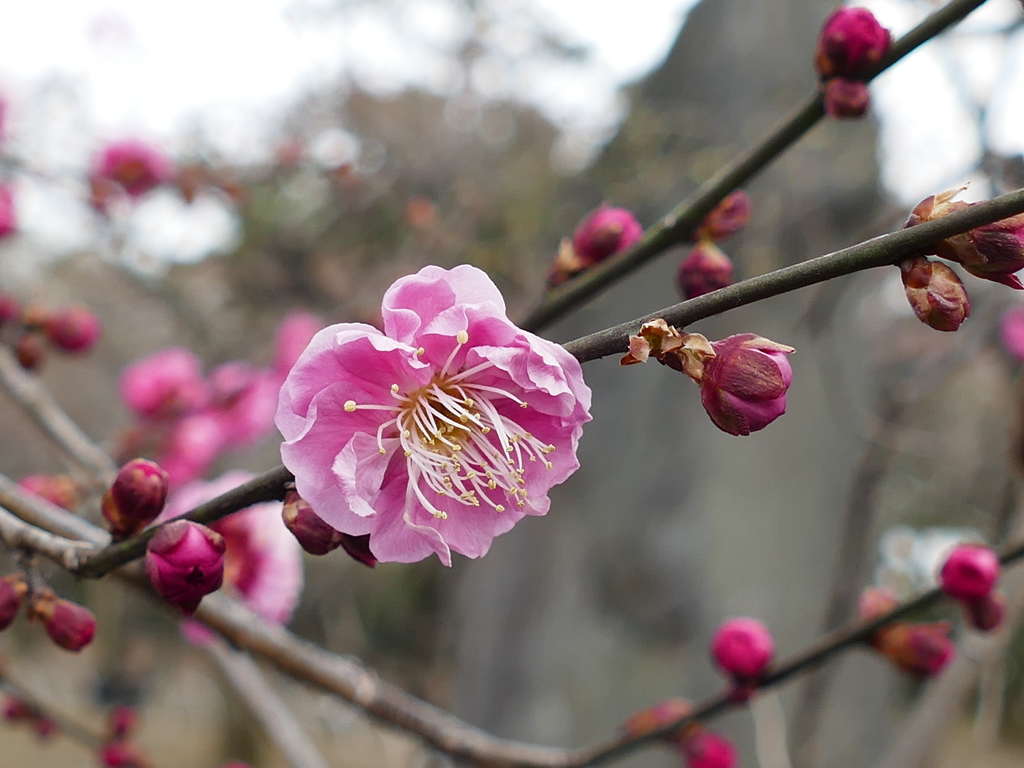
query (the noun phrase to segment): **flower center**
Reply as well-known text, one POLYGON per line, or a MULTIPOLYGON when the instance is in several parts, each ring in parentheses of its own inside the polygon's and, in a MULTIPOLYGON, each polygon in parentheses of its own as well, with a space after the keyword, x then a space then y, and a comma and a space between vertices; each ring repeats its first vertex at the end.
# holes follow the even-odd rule
POLYGON ((391 411, 396 415, 381 424, 377 431, 377 442, 382 455, 387 453, 382 440, 397 437, 406 458, 411 487, 420 502, 435 518, 446 519, 448 515, 427 499, 425 489, 472 507, 489 506, 499 513, 505 511, 506 505, 525 506, 527 495, 524 476, 526 463, 539 461, 549 470, 552 466, 545 456, 556 448, 541 442, 510 418, 500 413, 496 405, 507 399, 526 409, 528 404, 512 393, 498 387, 474 383, 473 377, 494 366, 489 361, 452 374, 448 371, 458 349, 469 340, 464 330, 457 337, 458 344, 445 365, 426 386, 404 394, 397 383, 390 388, 397 405, 362 405, 350 400, 345 405, 345 410, 378 409, 391 411))

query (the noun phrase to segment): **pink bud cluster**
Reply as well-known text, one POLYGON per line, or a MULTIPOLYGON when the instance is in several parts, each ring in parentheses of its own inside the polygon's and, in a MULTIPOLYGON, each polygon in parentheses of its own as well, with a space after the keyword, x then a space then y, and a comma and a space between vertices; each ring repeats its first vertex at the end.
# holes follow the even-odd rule
POLYGON ((96 622, 92 613, 82 606, 60 598, 47 587, 36 587, 30 590, 25 574, 20 572, 0 578, 0 631, 7 629, 15 620, 23 602, 28 598, 27 619, 41 621, 48 636, 60 647, 77 652, 90 643, 95 635, 96 622))
POLYGON ((723 199, 706 217, 696 232, 697 243, 679 265, 676 278, 677 288, 683 299, 690 299, 732 284, 733 265, 728 256, 718 248, 715 242, 741 231, 749 220, 751 208, 751 202, 748 194, 741 190, 736 190, 723 199))
POLYGON ((0 294, 0 342, 8 344, 13 350, 21 366, 30 371, 40 367, 46 355, 46 345, 66 354, 82 354, 90 351, 99 339, 103 328, 95 314, 82 306, 72 306, 50 311, 38 306, 23 307, 15 297, 7 294, 0 294))
MULTIPOLYGON (((934 256, 960 264, 966 271, 977 277, 1006 285, 1017 290, 1024 289, 1024 285, 1015 274, 1024 267, 1024 213, 981 226, 937 242, 922 250, 923 255, 934 256)), ((954 212, 967 209, 971 204, 953 199, 967 187, 949 190, 930 196, 916 206, 904 226, 908 227, 940 218, 954 212)))
MULTIPOLYGON (((898 621, 878 629, 868 641, 873 648, 903 671, 922 677, 933 676, 942 671, 955 655, 955 647, 949 636, 952 628, 949 622, 915 623, 898 621)), ((898 600, 890 591, 871 587, 862 594, 859 606, 860 617, 866 620, 873 620, 889 612, 898 606, 898 600)))
POLYGON ((287 316, 278 328, 273 364, 263 369, 240 360, 223 363, 204 377, 201 361, 192 351, 182 348, 168 348, 135 362, 122 373, 119 391, 123 401, 136 417, 136 424, 123 438, 122 453, 130 455, 152 451, 168 475, 171 487, 175 488, 204 475, 221 454, 255 444, 272 432, 279 390, 288 372, 312 337, 323 326, 319 319, 306 313, 297 312, 287 316))
POLYGON ((961 603, 972 626, 981 631, 991 631, 1000 625, 1005 613, 1005 598, 994 589, 999 578, 1001 567, 999 559, 994 551, 985 546, 968 544, 955 547, 942 567, 939 576, 940 586, 945 594, 961 603))
POLYGON ((653 356, 661 363, 682 372, 700 385, 702 404, 715 425, 729 434, 746 435, 762 429, 786 411, 786 394, 792 381, 792 369, 786 357, 795 349, 752 334, 738 334, 713 343, 699 334, 683 333, 659 319, 643 324, 639 334, 630 337, 630 352, 619 361, 621 365, 639 364, 653 356))
POLYGON ((59 731, 57 723, 36 707, 12 695, 6 695, 2 705, 3 720, 12 723, 27 723, 33 730, 39 739, 44 741, 49 739, 59 731))
POLYGON ((633 214, 627 209, 610 207, 606 202, 586 217, 578 226, 571 240, 563 239, 558 253, 549 270, 548 279, 549 286, 556 286, 615 254, 625 250, 639 240, 644 230, 633 214))
POLYGON ((126 707, 117 707, 111 711, 108 720, 106 737, 99 750, 98 758, 100 765, 106 768, 149 768, 152 764, 130 737, 137 724, 137 716, 133 709, 126 707))
POLYGON ((864 115, 869 104, 869 93, 865 80, 874 73, 891 43, 891 33, 880 24, 871 12, 864 8, 840 7, 826 21, 819 35, 814 63, 823 85, 825 112, 835 118, 855 118, 864 115))
POLYGON ((311 506, 293 489, 286 493, 282 514, 285 525, 305 551, 314 555, 325 555, 341 546, 353 559, 373 568, 377 562, 369 547, 369 535, 357 536, 340 532, 333 528, 314 512, 311 506))
POLYGON ((774 640, 770 632, 762 622, 751 618, 733 618, 722 624, 713 636, 710 647, 711 654, 717 666, 732 679, 732 697, 736 700, 745 700, 756 687, 768 668, 775 651, 774 640))
MULTIPOLYGON (((738 762, 738 754, 732 743, 720 734, 704 729, 699 723, 691 721, 664 734, 661 738, 676 748, 688 768, 734 768, 738 762)), ((692 704, 682 699, 666 699, 648 708, 635 713, 624 723, 622 729, 627 735, 638 737, 659 731, 691 715, 693 711, 692 704)))

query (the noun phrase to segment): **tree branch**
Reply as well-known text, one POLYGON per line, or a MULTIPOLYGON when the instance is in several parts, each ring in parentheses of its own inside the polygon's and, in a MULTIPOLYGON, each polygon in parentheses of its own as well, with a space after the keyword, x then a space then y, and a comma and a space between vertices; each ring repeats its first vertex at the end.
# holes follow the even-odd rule
MULTIPOLYGON (((825 115, 821 90, 817 89, 760 142, 751 146, 709 179, 661 220, 646 231, 640 241, 626 251, 601 263, 546 295, 542 301, 520 324, 524 329, 536 332, 546 327, 611 284, 677 244, 688 241, 705 216, 730 193, 742 185, 768 165, 814 126, 825 115)), ((925 42, 959 21, 982 4, 985 0, 952 0, 891 45, 878 68, 868 79, 872 79, 925 42)))
POLYGON ((562 345, 582 363, 628 350, 628 337, 636 333, 644 322, 658 318, 680 327, 720 313, 834 278, 874 267, 888 266, 932 243, 988 223, 1024 212, 1024 188, 965 209, 919 225, 896 231, 838 251, 752 278, 572 341, 562 345))

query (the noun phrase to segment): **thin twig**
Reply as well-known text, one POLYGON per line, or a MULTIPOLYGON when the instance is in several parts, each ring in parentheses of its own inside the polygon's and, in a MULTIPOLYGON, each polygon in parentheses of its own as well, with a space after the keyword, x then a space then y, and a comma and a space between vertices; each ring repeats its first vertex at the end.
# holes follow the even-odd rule
POLYGON ((580 361, 584 362, 627 351, 629 335, 636 333, 644 322, 658 318, 680 327, 717 314, 837 277, 872 268, 890 265, 936 241, 1024 212, 1024 190, 1017 190, 940 218, 872 239, 850 247, 752 278, 566 343, 564 347, 580 361))
POLYGON ((220 640, 215 640, 204 646, 271 739, 276 743, 292 768, 328 768, 327 763, 305 733, 294 715, 267 680, 248 653, 230 648, 220 640))
MULTIPOLYGON (((628 250, 588 270, 578 277, 546 295, 542 302, 520 324, 528 330, 539 331, 614 282, 675 245, 688 241, 705 216, 730 193, 762 170, 813 127, 825 114, 820 90, 816 89, 771 132, 724 167, 657 223, 647 230, 641 240, 628 250)), ((925 42, 959 21, 982 4, 985 0, 954 0, 933 13, 892 45, 870 80, 925 42)))
POLYGON ((93 482, 99 487, 109 486, 113 479, 117 468, 110 456, 89 439, 77 424, 64 412, 45 388, 41 386, 36 378, 22 369, 9 348, 0 344, 0 381, 12 397, 65 454, 75 464, 87 472, 93 482))

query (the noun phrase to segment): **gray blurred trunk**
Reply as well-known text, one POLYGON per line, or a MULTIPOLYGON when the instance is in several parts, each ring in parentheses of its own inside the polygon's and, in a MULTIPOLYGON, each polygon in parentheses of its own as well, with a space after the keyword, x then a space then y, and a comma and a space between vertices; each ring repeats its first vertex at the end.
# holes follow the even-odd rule
MULTIPOLYGON (((526 521, 496 543, 487 559, 464 564, 458 604, 456 707, 461 715, 507 736, 571 746, 608 735, 631 711, 670 695, 697 699, 721 687, 707 660, 707 638, 727 615, 758 615, 774 629, 781 652, 795 649, 817 635, 843 500, 860 441, 836 425, 824 375, 837 355, 854 354, 857 341, 838 339, 816 350, 803 316, 813 292, 803 291, 702 324, 698 330, 714 338, 749 330, 798 347, 789 413, 762 433, 743 439, 718 433, 701 410, 697 389, 682 376, 654 365, 622 369, 611 359, 587 365, 584 373, 595 394, 594 420, 585 431, 579 472, 555 494, 548 518, 526 521)), ((834 4, 817 0, 707 0, 694 9, 662 67, 634 88, 632 114, 596 166, 566 192, 582 212, 606 197, 637 210, 645 224, 662 214, 745 145, 763 134, 815 85, 811 61, 817 29, 834 4)), ((879 206, 872 124, 823 124, 748 188, 754 199, 754 220, 742 235, 724 244, 741 276, 759 273, 851 243, 865 233, 879 206)), ((885 730, 886 678, 880 668, 860 658, 860 668, 843 679, 845 703, 873 702, 867 714, 829 717, 831 765, 867 765, 885 730)), ((551 331, 561 341, 672 303, 678 251, 646 268, 551 331)), ((753 765, 749 715, 740 712, 723 723, 753 765)), ((654 749, 625 762, 629 765, 678 765, 678 757, 654 749)))

